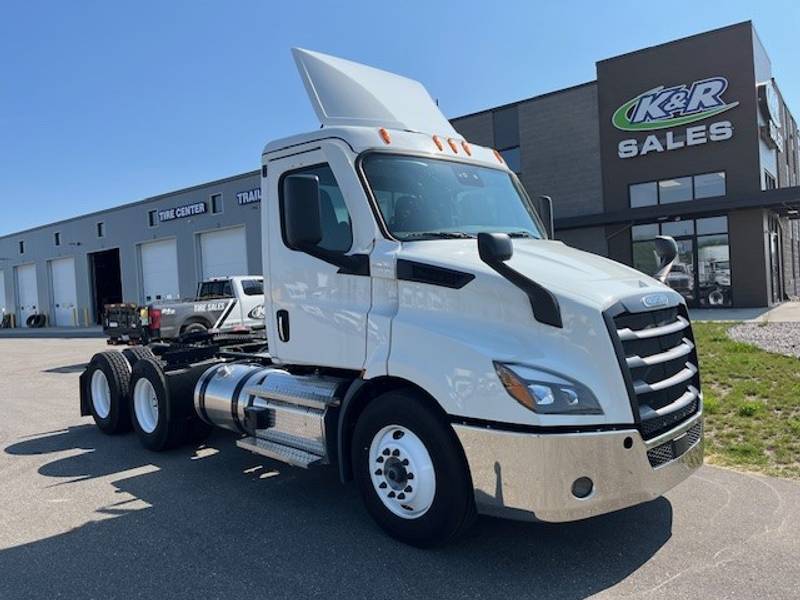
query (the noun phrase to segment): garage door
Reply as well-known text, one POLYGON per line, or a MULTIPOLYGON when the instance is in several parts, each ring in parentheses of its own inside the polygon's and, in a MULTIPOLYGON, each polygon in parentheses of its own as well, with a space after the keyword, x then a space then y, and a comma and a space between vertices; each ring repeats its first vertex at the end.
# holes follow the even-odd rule
POLYGON ((140 245, 140 252, 142 279, 142 292, 143 298, 146 303, 179 298, 179 291, 177 257, 176 244, 175 240, 163 240, 140 245))
POLYGON ((237 275, 248 275, 248 271, 245 236, 245 228, 234 228, 200 234, 202 278, 223 277, 237 275))
POLYGON ((24 326, 28 317, 38 312, 38 291, 36 277, 36 268, 34 264, 30 264, 16 267, 16 281, 17 297, 19 309, 19 325, 24 326))
POLYGON ((69 257, 51 261, 50 266, 54 309, 53 313, 55 325, 61 327, 76 326, 76 308, 77 302, 74 258, 69 257))
POLYGON ((0 270, 0 320, 7 311, 6 297, 5 284, 5 275, 4 271, 0 270))

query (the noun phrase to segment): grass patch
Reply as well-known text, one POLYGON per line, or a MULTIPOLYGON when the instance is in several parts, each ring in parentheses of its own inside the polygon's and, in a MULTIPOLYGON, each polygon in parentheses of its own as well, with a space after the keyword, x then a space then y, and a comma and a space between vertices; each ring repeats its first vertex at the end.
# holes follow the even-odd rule
POLYGON ((727 335, 727 330, 735 324, 697 322, 693 326, 698 348, 705 405, 706 454, 709 462, 748 469, 785 477, 800 478, 800 360, 763 351, 751 345, 733 341, 727 335))

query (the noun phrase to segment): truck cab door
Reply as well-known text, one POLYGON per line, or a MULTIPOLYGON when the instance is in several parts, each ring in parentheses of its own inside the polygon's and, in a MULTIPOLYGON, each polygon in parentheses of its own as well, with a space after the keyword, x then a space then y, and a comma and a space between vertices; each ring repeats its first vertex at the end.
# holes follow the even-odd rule
POLYGON ((367 319, 371 304, 371 286, 366 241, 354 242, 359 223, 352 217, 359 214, 356 202, 362 200, 356 188, 358 181, 354 170, 334 148, 330 153, 318 148, 268 162, 270 173, 264 183, 268 205, 262 207, 266 212, 267 252, 263 263, 270 266, 265 282, 268 312, 266 316, 270 353, 277 361, 289 364, 306 364, 359 370, 365 363, 367 319), (320 239, 317 246, 326 252, 361 257, 364 267, 360 272, 339 266, 301 249, 291 247, 286 237, 285 216, 286 180, 292 175, 304 176, 318 180, 320 239))

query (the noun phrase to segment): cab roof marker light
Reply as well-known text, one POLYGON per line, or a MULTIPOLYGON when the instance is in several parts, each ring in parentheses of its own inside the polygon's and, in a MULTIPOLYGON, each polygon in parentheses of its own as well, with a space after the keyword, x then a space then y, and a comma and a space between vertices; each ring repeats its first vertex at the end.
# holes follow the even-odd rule
POLYGON ((448 138, 448 144, 452 150, 455 154, 458 154, 458 147, 456 142, 452 138, 448 138))
POLYGON ((443 151, 444 147, 443 144, 440 139, 437 135, 433 135, 432 138, 435 144, 440 151, 443 151))
POLYGON ((386 145, 391 144, 391 138, 388 132, 385 128, 380 128, 379 130, 379 134, 381 138, 386 145))
POLYGON ((497 160, 502 164, 506 163, 505 162, 502 156, 498 150, 494 149, 493 148, 493 152, 497 160))
POLYGON ((468 156, 472 156, 471 146, 470 145, 466 140, 462 140, 461 144, 465 152, 468 156))

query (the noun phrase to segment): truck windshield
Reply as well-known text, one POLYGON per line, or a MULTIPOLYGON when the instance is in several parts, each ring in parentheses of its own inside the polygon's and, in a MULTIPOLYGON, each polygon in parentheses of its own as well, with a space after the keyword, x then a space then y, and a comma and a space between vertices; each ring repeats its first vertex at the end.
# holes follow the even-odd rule
POLYGON ((520 190, 508 172, 502 170, 431 158, 373 153, 363 159, 363 170, 391 234, 399 240, 447 239, 451 238, 474 237, 481 232, 506 233, 514 237, 544 238, 543 228, 529 200, 520 190))

